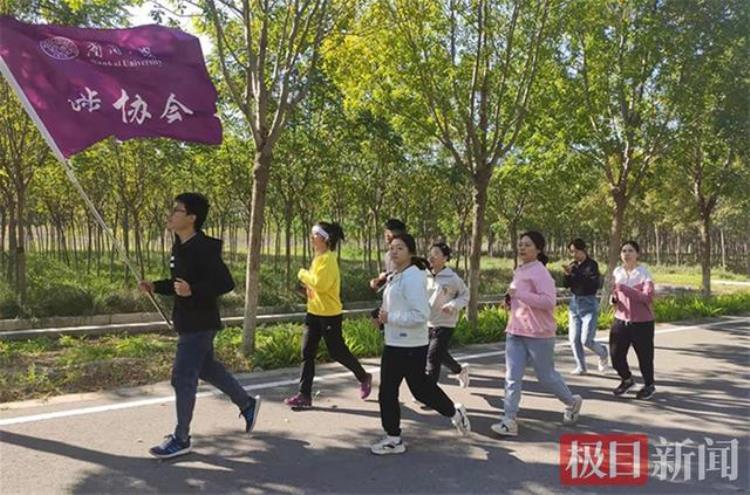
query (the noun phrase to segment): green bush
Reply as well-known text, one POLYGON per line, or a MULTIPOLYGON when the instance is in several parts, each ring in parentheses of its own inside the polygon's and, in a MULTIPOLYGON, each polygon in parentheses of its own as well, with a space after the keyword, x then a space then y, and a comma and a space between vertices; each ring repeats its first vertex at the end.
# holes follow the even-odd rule
POLYGON ((141 294, 134 290, 120 290, 101 294, 97 294, 95 298, 95 314, 102 314, 142 312, 153 311, 153 307, 149 300, 141 294))
POLYGON ((301 343, 301 338, 302 334, 300 325, 287 323, 276 326, 270 329, 264 329, 257 334, 256 339, 256 351, 252 358, 254 367, 258 367, 262 369, 267 369, 292 366, 300 363, 301 343))
POLYGON ((0 284, 0 319, 9 318, 15 318, 21 316, 22 312, 22 308, 18 302, 15 292, 10 289, 9 287, 4 284, 0 284))
POLYGON ((478 318, 477 327, 475 331, 470 330, 465 314, 460 318, 454 333, 453 342, 458 345, 495 342, 504 340, 504 332, 507 322, 507 312, 499 307, 495 306, 483 308, 479 313, 478 318))
POLYGON ((37 316, 71 316, 92 314, 94 309, 94 297, 89 291, 79 286, 66 283, 54 283, 49 285, 39 286, 31 291, 29 306, 33 314, 37 316))
POLYGON ((360 357, 370 357, 379 355, 383 347, 383 334, 376 328, 372 324, 368 318, 356 318, 358 319, 344 320, 343 325, 343 334, 345 342, 355 356, 360 357))

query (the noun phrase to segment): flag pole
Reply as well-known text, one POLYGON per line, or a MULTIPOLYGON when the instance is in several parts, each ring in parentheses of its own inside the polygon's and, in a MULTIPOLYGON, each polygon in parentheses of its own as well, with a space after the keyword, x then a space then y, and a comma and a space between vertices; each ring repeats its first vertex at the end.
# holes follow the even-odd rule
MULTIPOLYGON (((137 282, 141 281, 137 270, 125 252, 124 248, 111 229, 104 220, 78 180, 70 161, 66 159, 31 104, 2 57, 0 55, 0 70, 20 100, 27 113, 41 133, 44 139, 64 169, 69 180, 83 200, 93 217, 112 241, 113 245, 128 269, 130 270, 137 282)), ((172 328, 172 323, 167 315, 152 293, 146 292, 148 298, 166 323, 168 327, 172 328)))

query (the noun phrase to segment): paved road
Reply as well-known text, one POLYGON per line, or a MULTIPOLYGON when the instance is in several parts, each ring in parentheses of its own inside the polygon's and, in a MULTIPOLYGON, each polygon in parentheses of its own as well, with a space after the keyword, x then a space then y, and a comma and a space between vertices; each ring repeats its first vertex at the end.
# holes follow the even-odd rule
MULTIPOLYGON (((468 390, 459 389, 451 378, 443 379, 449 396, 467 405, 474 430, 469 438, 458 438, 447 420, 408 401, 408 392, 402 388, 404 437, 409 451, 401 456, 376 457, 370 454, 367 445, 381 435, 377 400, 358 401, 354 379, 337 365, 320 366, 315 409, 292 413, 280 401, 295 390, 296 369, 255 374, 243 378, 243 384, 263 394, 264 402, 256 433, 248 437, 240 432, 241 423, 231 403, 206 388, 198 401, 193 429, 194 453, 168 463, 150 459, 146 450, 172 429, 173 411, 168 384, 106 393, 61 397, 46 402, 3 404, 0 413, 0 493, 252 493, 275 492, 289 494, 307 492, 365 493, 493 493, 610 492, 711 493, 748 491, 750 403, 748 380, 750 317, 728 317, 721 320, 658 326, 656 341, 657 396, 649 402, 613 398, 609 392, 617 383, 615 376, 566 377, 570 386, 585 398, 581 422, 573 428, 560 425, 560 403, 543 392, 532 376, 526 383, 521 415, 521 435, 515 439, 497 439, 488 428, 497 419, 502 401, 502 345, 474 346, 460 350, 474 366, 472 385, 468 390), (693 456, 691 481, 682 481, 683 468, 677 481, 663 481, 653 475, 644 487, 562 487, 559 476, 559 437, 566 433, 616 433, 646 433, 651 441, 650 457, 655 458, 659 436, 672 443, 689 439, 701 445, 738 439, 736 480, 729 480, 716 470, 705 472, 705 480, 698 480, 697 456, 693 456)), ((557 358, 558 368, 567 372, 574 367, 567 345, 561 342, 557 358)))

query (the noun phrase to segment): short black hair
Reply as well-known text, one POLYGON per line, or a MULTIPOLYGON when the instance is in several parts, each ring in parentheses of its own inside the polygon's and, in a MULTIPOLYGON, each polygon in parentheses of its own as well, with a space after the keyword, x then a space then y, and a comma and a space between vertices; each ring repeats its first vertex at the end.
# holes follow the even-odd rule
POLYGON ((584 240, 580 238, 576 238, 569 242, 568 247, 568 248, 573 247, 578 250, 583 251, 585 251, 587 246, 584 240))
POLYGON ((628 245, 632 246, 634 250, 638 253, 640 253, 640 248, 637 242, 633 240, 629 240, 624 242, 623 242, 621 246, 621 250, 624 246, 628 245))
POLYGON ((407 229, 405 223, 398 219, 392 218, 386 221, 384 225, 385 229, 389 230, 395 233, 405 233, 407 229))
POLYGON ((416 256, 416 242, 413 236, 405 232, 401 232, 394 235, 391 243, 397 240, 401 240, 405 245, 411 257, 411 264, 415 265, 420 270, 430 269, 430 265, 427 259, 416 256))
POLYGON ((208 199, 203 194, 194 192, 185 192, 178 195, 174 198, 174 201, 181 203, 185 206, 186 214, 189 215, 194 215, 196 218, 194 223, 194 227, 196 231, 201 229, 207 217, 210 205, 208 199))
POLYGON ((452 251, 450 247, 444 242, 436 242, 430 247, 433 248, 438 248, 442 253, 444 257, 448 260, 452 259, 451 258, 452 251))

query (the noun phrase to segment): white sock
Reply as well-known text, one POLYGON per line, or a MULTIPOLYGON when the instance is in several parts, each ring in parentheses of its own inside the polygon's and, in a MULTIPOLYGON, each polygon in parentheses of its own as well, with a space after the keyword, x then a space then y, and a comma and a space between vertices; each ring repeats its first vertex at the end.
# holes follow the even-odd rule
POLYGON ((401 443, 401 437, 399 436, 395 436, 387 435, 387 439, 391 442, 396 443, 396 444, 401 443))

